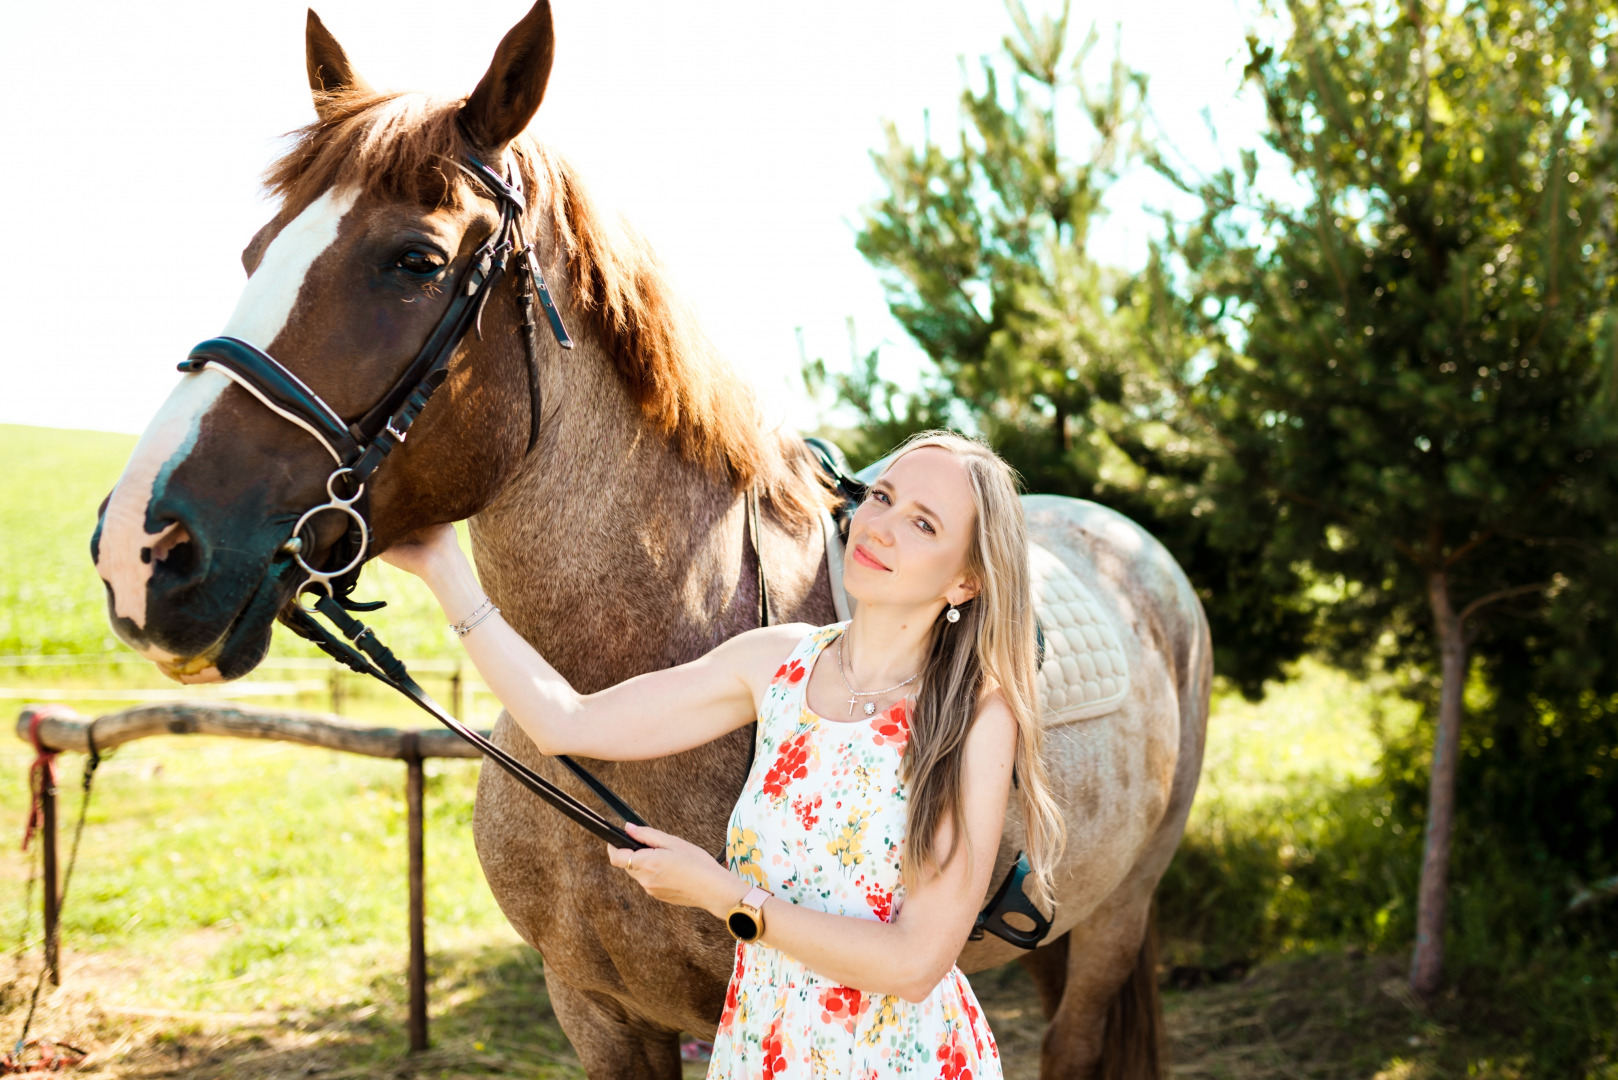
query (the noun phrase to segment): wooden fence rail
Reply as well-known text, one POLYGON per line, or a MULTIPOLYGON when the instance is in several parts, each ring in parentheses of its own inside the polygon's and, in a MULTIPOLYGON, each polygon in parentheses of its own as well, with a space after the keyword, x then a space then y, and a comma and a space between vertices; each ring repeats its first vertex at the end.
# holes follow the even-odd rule
MULTIPOLYGON (((366 677, 347 671, 323 658, 288 657, 267 659, 255 667, 257 674, 269 671, 319 672, 324 678, 271 681, 248 679, 201 688, 204 694, 219 694, 203 700, 230 700, 242 697, 284 697, 323 691, 329 695, 331 713, 342 714, 350 685, 355 678, 370 686, 366 677)), ((32 686, 0 687, 0 699, 40 702, 107 700, 121 702, 149 701, 167 704, 173 695, 172 685, 163 689, 86 687, 42 687, 32 686)), ((64 655, 0 655, 0 670, 88 668, 150 668, 151 661, 126 651, 122 653, 64 655)), ((451 715, 465 717, 469 698, 476 693, 487 693, 487 686, 470 674, 460 659, 428 658, 405 660, 407 666, 418 678, 427 675, 442 679, 448 689, 451 715)))
MULTIPOLYGON (((60 705, 31 705, 21 710, 15 731, 20 739, 29 743, 37 719, 39 741, 47 750, 89 752, 91 724, 99 752, 142 738, 163 735, 204 735, 284 741, 373 757, 400 760, 405 763, 409 864, 409 1038, 412 1051, 428 1049, 425 929, 424 758, 476 758, 480 752, 447 730, 368 727, 336 716, 203 703, 174 702, 139 706, 90 719, 60 705)), ((42 793, 43 903, 46 966, 52 985, 59 985, 59 886, 57 832, 57 793, 54 788, 42 793)))

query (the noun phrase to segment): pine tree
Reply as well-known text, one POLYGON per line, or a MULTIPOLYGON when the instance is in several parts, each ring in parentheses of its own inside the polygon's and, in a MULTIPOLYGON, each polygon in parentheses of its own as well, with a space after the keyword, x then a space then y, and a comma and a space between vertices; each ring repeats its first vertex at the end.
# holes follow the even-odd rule
MULTIPOLYGON (((1190 574, 1210 614, 1218 667, 1252 697, 1303 649, 1309 618, 1295 598, 1304 584, 1291 568, 1257 555, 1271 540, 1261 514, 1213 516, 1199 494, 1211 444, 1203 427, 1181 422, 1186 363, 1173 349, 1142 350, 1143 325, 1158 316, 1141 280, 1092 258, 1088 243, 1107 188, 1138 151, 1146 81, 1116 54, 1094 83, 1084 74, 1099 37, 1093 28, 1077 49, 1069 48, 1069 7, 1054 18, 1032 19, 1017 0, 1007 0, 1012 29, 1000 60, 982 62, 980 87, 963 92, 959 143, 907 145, 890 124, 887 150, 873 157, 887 192, 867 213, 857 247, 885 275, 892 314, 933 362, 920 387, 904 391, 878 377, 875 353, 856 357, 853 372, 835 380, 838 397, 861 413, 862 426, 843 441, 853 460, 865 460, 915 430, 948 423, 978 428, 1022 474, 1029 489, 1096 499, 1131 515, 1164 540, 1190 574)), ((809 364, 805 373, 825 380, 825 367, 809 364)))
POLYGON ((1195 408, 1225 451, 1203 488, 1210 500, 1249 512, 1255 490, 1272 493, 1277 526, 1266 559, 1310 567, 1327 614, 1321 630, 1342 653, 1378 654, 1437 673, 1438 698, 1410 985, 1426 995, 1439 984, 1464 693, 1477 654, 1540 663, 1522 649, 1527 631, 1594 588, 1618 545, 1618 425, 1613 422, 1618 353, 1615 131, 1618 11, 1611 3, 1411 0, 1401 8, 1360 0, 1293 0, 1290 39, 1276 47, 1252 39, 1247 75, 1264 95, 1268 143, 1308 197, 1300 206, 1265 198, 1253 187, 1258 159, 1188 187, 1204 198, 1206 215, 1172 242, 1184 279, 1178 322, 1212 360, 1193 392, 1195 408))

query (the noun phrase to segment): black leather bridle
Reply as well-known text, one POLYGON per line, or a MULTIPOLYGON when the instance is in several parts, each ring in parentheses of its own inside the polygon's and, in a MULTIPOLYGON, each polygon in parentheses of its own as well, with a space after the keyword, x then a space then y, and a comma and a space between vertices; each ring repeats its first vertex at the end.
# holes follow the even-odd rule
MULTIPOLYGON (((483 308, 515 259, 527 362, 531 412, 527 451, 536 445, 542 420, 535 293, 559 345, 569 350, 573 345, 548 290, 534 249, 523 233, 521 219, 526 207, 518 169, 510 167, 503 178, 471 154, 455 164, 488 192, 499 206, 500 219, 492 235, 475 250, 446 310, 419 352, 377 404, 350 424, 292 372, 261 348, 229 336, 200 342, 178 368, 187 374, 213 369, 239 385, 271 411, 308 432, 328 451, 336 467, 326 481, 327 501, 303 512, 280 551, 307 575, 296 594, 315 593, 315 610, 333 623, 348 640, 340 638, 295 601, 278 616, 283 623, 345 665, 389 684, 473 745, 560 812, 607 842, 635 849, 644 847, 610 819, 537 773, 442 709, 411 677, 405 667, 352 612, 379 608, 381 603, 362 604, 349 599, 371 545, 372 531, 366 513, 366 483, 393 449, 404 442, 413 423, 445 379, 451 359, 467 333, 480 326, 483 308), (345 515, 348 527, 328 558, 334 569, 317 568, 304 558, 305 527, 318 515, 329 511, 345 515)), ((556 756, 622 820, 644 826, 644 820, 595 777, 569 757, 556 756)))
POLYGON ((303 513, 283 549, 308 576, 298 591, 321 591, 356 611, 373 606, 347 603, 370 546, 371 531, 366 512, 366 482, 396 446, 403 444, 410 428, 447 376, 450 361, 468 331, 476 327, 481 338, 481 312, 515 259, 530 393, 529 452, 536 446, 541 424, 541 397, 537 332, 533 310, 535 290, 559 345, 566 350, 574 347, 547 287, 535 251, 524 236, 521 219, 526 208, 519 171, 511 167, 505 179, 472 155, 456 165, 492 194, 500 209, 499 224, 473 255, 444 312, 419 352, 380 399, 358 420, 348 423, 296 375, 258 346, 232 337, 217 337, 198 344, 179 367, 180 372, 217 371, 245 389, 269 409, 309 433, 325 448, 337 467, 326 483, 328 500, 303 513), (335 569, 319 569, 304 559, 304 529, 319 513, 336 512, 348 518, 346 531, 327 560, 335 569))

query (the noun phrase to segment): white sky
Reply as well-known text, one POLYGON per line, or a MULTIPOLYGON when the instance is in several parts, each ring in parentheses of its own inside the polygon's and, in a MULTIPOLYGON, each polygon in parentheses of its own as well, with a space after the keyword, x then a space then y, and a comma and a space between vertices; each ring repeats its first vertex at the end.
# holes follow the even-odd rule
MULTIPOLYGON (((862 351, 882 344, 884 373, 906 382, 921 354, 889 317, 878 277, 853 248, 857 216, 881 191, 867 152, 880 147, 885 118, 915 140, 929 108, 934 140, 953 140, 963 67, 998 51, 1010 21, 996 0, 827 0, 811 4, 629 0, 556 0, 557 59, 535 131, 579 164, 587 180, 653 240, 724 353, 757 384, 772 420, 813 427, 819 410, 801 388, 795 327, 803 327, 808 355, 846 367, 850 316, 862 351)), ((145 4, 61 1, 0 4, 0 144, 10 148, 0 179, 11 265, 0 300, 3 327, 1 422, 138 432, 175 382, 174 366, 195 342, 219 332, 243 283, 238 253, 270 213, 257 184, 283 133, 312 119, 304 68, 304 3, 287 0, 170 0, 145 4)), ((1256 142, 1261 113, 1252 92, 1238 92, 1250 7, 1235 0, 1139 0, 1118 6, 1075 0, 1073 44, 1093 21, 1103 29, 1102 55, 1117 23, 1126 60, 1149 75, 1154 117, 1188 159, 1207 167, 1256 142), (1210 111, 1224 152, 1214 151, 1202 115, 1210 111)), ((367 80, 380 87, 466 93, 482 74, 500 37, 528 9, 524 0, 318 0, 317 9, 367 80)), ((1098 258, 1131 267, 1143 261, 1155 206, 1188 207, 1161 181, 1139 171, 1112 189, 1110 217, 1093 242, 1098 258)), ((1056 10, 1060 0, 1030 0, 1031 11, 1056 10)))

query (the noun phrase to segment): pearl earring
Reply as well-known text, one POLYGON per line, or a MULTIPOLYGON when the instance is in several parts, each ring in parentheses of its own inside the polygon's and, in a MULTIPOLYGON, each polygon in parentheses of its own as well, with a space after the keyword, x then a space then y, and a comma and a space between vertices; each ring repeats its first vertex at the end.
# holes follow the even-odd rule
POLYGON ((945 617, 947 621, 953 624, 958 622, 960 618, 960 612, 953 604, 949 604, 945 613, 945 617))

